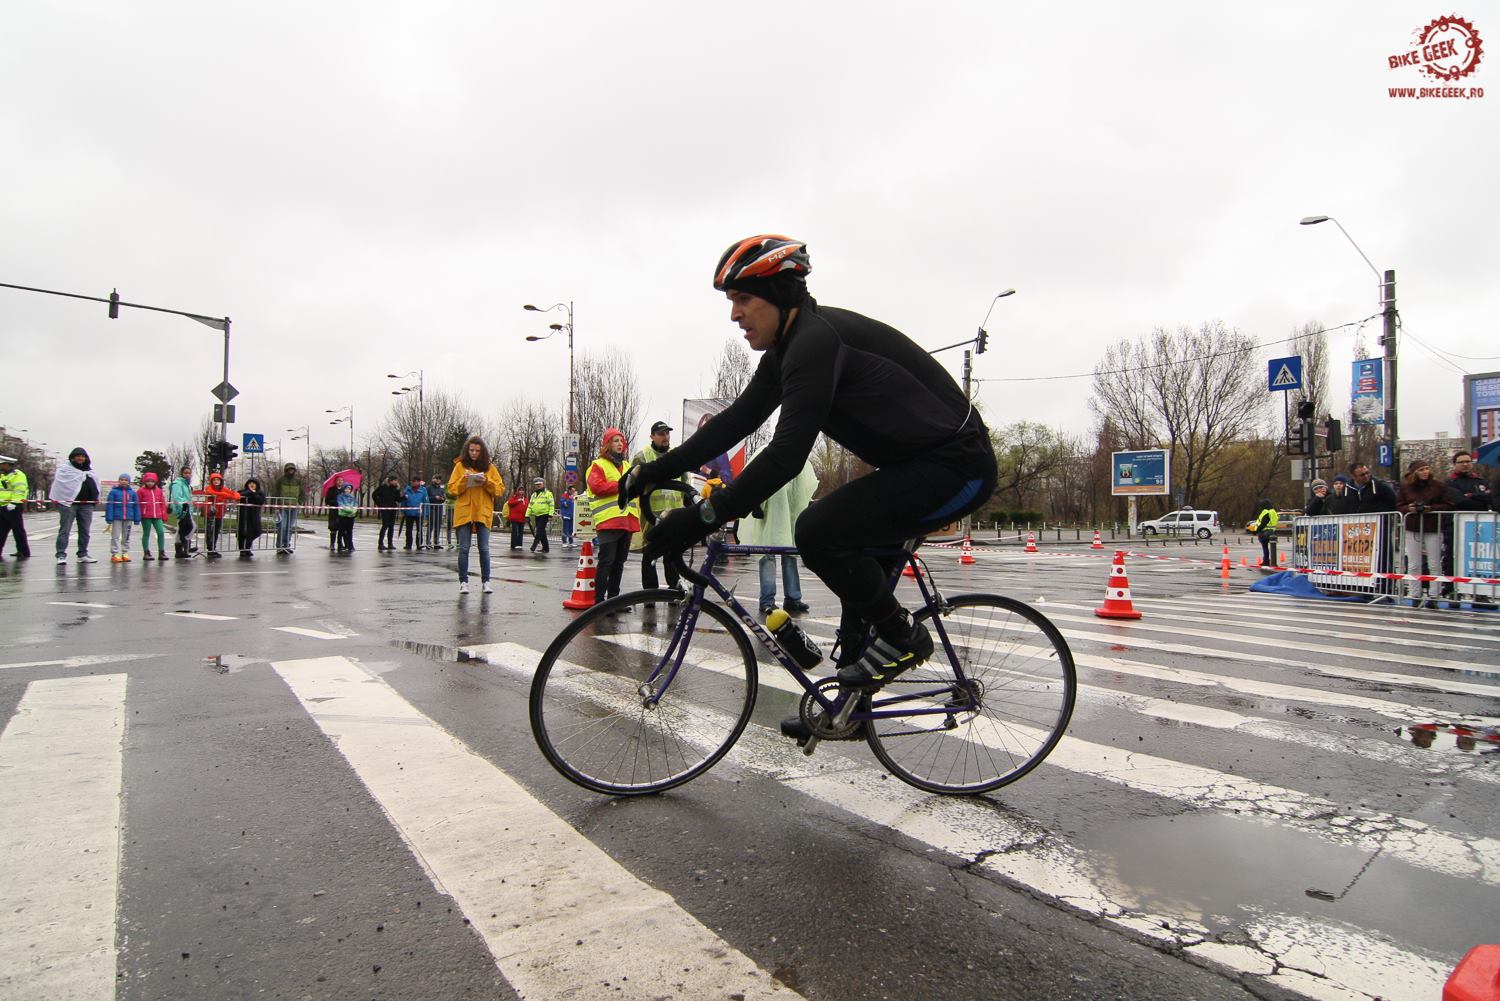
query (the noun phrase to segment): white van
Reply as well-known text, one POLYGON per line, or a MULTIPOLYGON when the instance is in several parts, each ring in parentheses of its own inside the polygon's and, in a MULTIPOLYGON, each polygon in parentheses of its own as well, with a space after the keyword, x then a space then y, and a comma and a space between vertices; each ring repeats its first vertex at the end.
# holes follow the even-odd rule
POLYGON ((1173 535, 1192 535, 1202 539, 1208 539, 1221 532, 1218 512, 1186 508, 1178 511, 1171 512, 1159 518, 1140 522, 1136 527, 1136 533, 1146 536, 1153 536, 1158 534, 1173 535))

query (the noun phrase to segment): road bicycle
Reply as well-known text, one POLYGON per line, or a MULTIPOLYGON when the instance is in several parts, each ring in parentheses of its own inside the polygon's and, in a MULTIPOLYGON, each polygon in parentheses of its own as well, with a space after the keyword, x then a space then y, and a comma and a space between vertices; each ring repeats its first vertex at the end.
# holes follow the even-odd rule
MULTIPOLYGON (((864 739, 885 769, 920 790, 962 796, 992 791, 1025 776, 1044 760, 1061 738, 1071 717, 1076 685, 1073 658, 1064 637, 1042 613, 1019 601, 996 594, 944 595, 914 550, 921 540, 897 549, 869 551, 888 567, 892 589, 910 565, 922 601, 913 618, 926 623, 936 643, 932 658, 871 692, 842 688, 833 675, 839 644, 823 678, 805 672, 713 572, 727 555, 795 555, 793 548, 733 545, 711 539, 696 571, 679 555, 667 558, 693 589, 685 595, 669 589, 638 590, 597 604, 566 626, 546 649, 533 678, 529 703, 532 732, 544 756, 564 777, 594 792, 623 796, 657 793, 684 784, 710 769, 733 747, 750 720, 758 692, 758 663, 752 640, 802 688, 798 713, 811 735, 801 742, 808 755, 823 741, 864 739)), ((868 630, 858 640, 861 651, 873 635, 868 630)), ((649 494, 641 500, 649 518, 649 494)))

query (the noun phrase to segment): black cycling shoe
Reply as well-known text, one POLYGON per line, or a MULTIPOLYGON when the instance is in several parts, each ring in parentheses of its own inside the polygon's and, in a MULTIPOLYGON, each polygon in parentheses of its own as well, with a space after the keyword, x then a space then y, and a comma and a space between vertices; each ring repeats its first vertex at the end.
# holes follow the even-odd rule
POLYGON ((877 636, 858 660, 840 669, 836 675, 840 684, 850 688, 865 689, 880 687, 902 672, 925 662, 934 653, 934 645, 929 632, 921 622, 914 622, 905 637, 896 643, 877 636))
POLYGON ((812 737, 811 729, 804 723, 799 715, 794 715, 784 719, 780 723, 780 728, 782 735, 797 740, 800 745, 804 743, 812 737))

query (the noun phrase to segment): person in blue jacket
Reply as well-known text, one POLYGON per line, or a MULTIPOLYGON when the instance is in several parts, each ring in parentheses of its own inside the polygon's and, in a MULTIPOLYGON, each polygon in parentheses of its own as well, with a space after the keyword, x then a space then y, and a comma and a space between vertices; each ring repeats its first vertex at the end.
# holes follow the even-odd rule
POLYGON ((422 477, 416 476, 403 491, 403 515, 404 551, 410 551, 413 547, 413 538, 415 534, 416 547, 420 550, 422 546, 420 522, 423 507, 427 499, 427 492, 422 477))
POLYGON ((140 524, 141 518, 138 497, 131 485, 132 479, 128 473, 122 473, 116 486, 112 488, 107 496, 105 508, 105 518, 111 529, 111 563, 129 562, 130 537, 132 526, 140 524))

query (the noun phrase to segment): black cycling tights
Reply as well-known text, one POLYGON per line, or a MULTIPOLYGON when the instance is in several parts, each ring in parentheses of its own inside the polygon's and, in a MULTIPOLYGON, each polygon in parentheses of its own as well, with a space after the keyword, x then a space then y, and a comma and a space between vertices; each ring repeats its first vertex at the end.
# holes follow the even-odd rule
MULTIPOLYGON (((921 458, 886 466, 839 488, 811 505, 798 519, 795 530, 796 543, 804 564, 822 579, 845 606, 841 633, 847 639, 860 620, 879 623, 901 610, 887 583, 895 559, 878 560, 862 552, 871 547, 899 546, 913 537, 934 531, 978 509, 994 493, 997 466, 987 442, 974 436, 966 445, 952 445, 921 458)), ((856 651, 843 650, 845 658, 856 651)))

